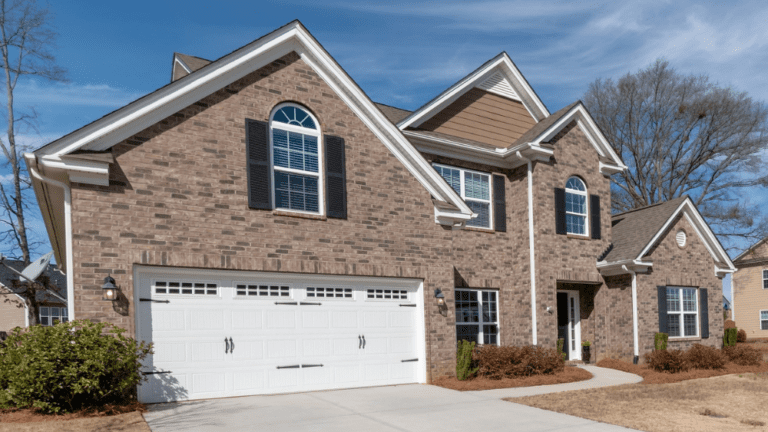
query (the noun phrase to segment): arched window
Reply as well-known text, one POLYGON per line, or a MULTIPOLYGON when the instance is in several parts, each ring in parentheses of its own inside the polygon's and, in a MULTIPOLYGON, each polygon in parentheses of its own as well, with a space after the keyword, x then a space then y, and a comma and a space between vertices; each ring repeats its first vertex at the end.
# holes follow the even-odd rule
POLYGON ((584 235, 588 235, 587 226, 587 190, 583 181, 577 177, 572 177, 567 180, 565 191, 566 228, 568 234, 584 235))
POLYGON ((295 104, 288 103, 277 106, 270 119, 271 150, 274 181, 273 189, 275 208, 315 213, 323 213, 321 163, 321 136, 316 119, 305 109, 295 104))

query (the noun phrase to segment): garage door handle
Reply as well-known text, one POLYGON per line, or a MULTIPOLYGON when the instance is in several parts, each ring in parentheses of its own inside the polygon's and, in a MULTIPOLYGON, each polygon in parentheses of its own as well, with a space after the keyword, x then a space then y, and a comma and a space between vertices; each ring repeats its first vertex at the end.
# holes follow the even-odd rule
POLYGON ((362 337, 362 348, 365 349, 366 341, 364 335, 362 337))
POLYGON ((411 359, 401 360, 401 362, 417 362, 418 360, 418 358, 413 358, 415 359, 411 359))
POLYGON ((398 306, 403 307, 416 307, 416 304, 401 304, 398 306))
POLYGON ((302 364, 301 367, 302 368, 323 367, 323 365, 321 364, 306 364, 308 365, 302 364))
POLYGON ((306 305, 315 305, 319 306, 322 304, 319 302, 301 302, 298 304, 303 306, 306 305))
POLYGON ((229 343, 227 338, 225 336, 225 353, 226 355, 229 351, 229 343))
POLYGON ((298 303, 296 302, 275 302, 276 305, 298 305, 298 303))
POLYGON ((229 340, 230 346, 230 353, 233 353, 235 346, 235 345, 232 338, 230 336, 229 340))
POLYGON ((299 368, 302 366, 300 365, 292 365, 288 366, 277 366, 277 369, 282 369, 295 368, 299 368))
POLYGON ((140 298, 139 300, 142 302, 147 302, 166 303, 170 303, 170 301, 168 300, 160 300, 148 298, 140 298))
POLYGON ((359 347, 357 348, 361 349, 362 347, 362 336, 359 335, 358 337, 359 341, 359 347))

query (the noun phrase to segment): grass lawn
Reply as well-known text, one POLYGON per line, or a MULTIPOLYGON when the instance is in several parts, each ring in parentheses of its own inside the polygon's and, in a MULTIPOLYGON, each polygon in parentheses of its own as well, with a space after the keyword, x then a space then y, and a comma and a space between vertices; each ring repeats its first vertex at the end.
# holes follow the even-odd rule
POLYGON ((581 368, 575 367, 565 367, 564 371, 549 375, 538 375, 516 378, 506 378, 498 380, 493 380, 481 377, 475 377, 461 382, 454 377, 446 377, 437 379, 432 382, 433 385, 460 391, 468 391, 498 389, 502 388, 525 387, 544 385, 567 383, 587 380, 593 377, 591 373, 581 368))
POLYGON ((707 378, 702 378, 667 384, 639 384, 557 393, 522 398, 506 399, 509 401, 598 421, 651 432, 684 431, 708 432, 737 431, 763 431, 768 423, 768 411, 765 406, 768 399, 768 373, 745 373, 707 378))

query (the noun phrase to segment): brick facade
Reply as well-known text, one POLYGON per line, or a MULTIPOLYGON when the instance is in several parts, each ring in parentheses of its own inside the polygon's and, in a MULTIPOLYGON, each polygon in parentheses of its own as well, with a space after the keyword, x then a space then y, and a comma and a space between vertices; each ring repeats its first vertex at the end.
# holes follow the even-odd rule
MULTIPOLYGON (((72 192, 75 316, 112 322, 134 333, 133 266, 141 265, 319 274, 418 278, 424 281, 429 378, 453 373, 455 366, 454 286, 499 289, 501 344, 518 345, 531 343, 530 276, 528 242, 527 166, 506 170, 425 154, 427 160, 505 175, 506 179, 507 233, 476 229, 452 230, 436 224, 431 196, 314 71, 295 54, 289 54, 112 147, 117 162, 110 167, 110 187, 73 184, 72 192), (319 119, 321 132, 345 138, 348 219, 342 220, 249 209, 246 184, 245 119, 268 120, 272 108, 286 100, 305 106, 319 119), (115 278, 125 297, 116 303, 102 302, 100 286, 108 273, 115 278), (442 289, 448 303, 448 316, 441 316, 430 293, 436 288, 442 289)), ((622 278, 605 285, 595 267, 596 259, 611 243, 610 180, 599 172, 598 154, 574 122, 551 141, 556 153, 550 163, 535 163, 533 171, 537 286, 537 315, 539 345, 554 347, 557 336, 557 315, 546 311, 548 306, 555 308, 557 289, 579 289, 582 303, 582 339, 594 340, 600 356, 632 344, 631 299, 622 278), (555 235, 554 188, 562 188, 572 174, 584 179, 590 194, 600 195, 602 239, 555 235)), ((650 284, 690 269, 710 291, 710 308, 721 308, 720 292, 698 266, 705 262, 711 275, 711 256, 691 255, 699 247, 693 240, 687 252, 667 249, 665 241, 652 254, 658 273, 647 276, 650 284), (697 260, 688 268, 685 259, 697 260)), ((643 348, 655 332, 651 315, 642 315, 643 348)), ((652 291, 642 295, 642 311, 655 307, 652 291)))

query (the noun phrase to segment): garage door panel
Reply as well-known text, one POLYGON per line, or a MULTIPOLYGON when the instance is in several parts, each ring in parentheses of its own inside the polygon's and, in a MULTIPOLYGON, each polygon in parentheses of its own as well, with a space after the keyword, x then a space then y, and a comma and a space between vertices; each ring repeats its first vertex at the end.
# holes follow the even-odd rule
POLYGON ((329 339, 308 339, 306 338, 302 340, 302 356, 307 358, 320 357, 327 357, 332 355, 333 351, 333 341, 329 339))
POLYGON ((189 342, 191 362, 223 362, 225 355, 225 343, 223 340, 219 341, 201 341, 189 342))
POLYGON ((359 355, 360 345, 359 341, 357 337, 353 335, 354 336, 349 336, 337 338, 334 339, 333 343, 334 349, 333 353, 335 356, 344 357, 355 356, 359 355))
POLYGON ((403 308, 404 310, 392 311, 389 312, 389 326, 392 328, 412 328, 415 323, 415 315, 413 312, 412 308, 403 308), (410 310, 406 310, 404 309, 412 309, 410 310))
POLYGON ((389 369, 387 363, 378 363, 376 364, 368 364, 364 365, 364 378, 366 382, 384 381, 385 383, 389 377, 389 369))
POLYGON ((404 363, 399 363, 389 364, 389 376, 390 380, 397 383, 404 382, 413 382, 416 378, 416 362, 408 362, 404 363))
POLYGON ((264 359, 264 342, 260 340, 246 340, 237 339, 233 340, 235 347, 232 353, 232 359, 235 361, 251 361, 264 359))
POLYGON ((185 318, 185 313, 184 309, 177 309, 175 310, 154 310, 152 316, 152 328, 154 332, 179 331, 183 331, 186 329, 185 318))
POLYGON ((331 329, 351 329, 358 328, 359 325, 358 320, 358 315, 357 311, 350 311, 338 310, 332 312, 332 320, 331 329))
POLYGON ((292 359, 297 357, 297 348, 298 342, 295 340, 270 340, 266 342, 266 358, 271 359, 292 359))
POLYGON ((332 385, 332 377, 331 368, 323 366, 321 367, 305 368, 301 370, 303 381, 303 385, 313 389, 326 388, 332 385))
POLYGON ((352 365, 343 365, 335 366, 333 371, 334 375, 334 382, 338 384, 344 384, 357 383, 360 379, 360 364, 354 364, 352 365))
POLYGON ((387 328, 387 311, 364 311, 363 314, 363 327, 367 329, 383 329, 387 328))
POLYGON ((190 329, 195 330, 224 330, 225 314, 225 310, 220 309, 218 310, 193 310, 189 311, 190 329))
POLYGON ((185 362, 187 359, 186 348, 187 350, 187 344, 183 342, 171 343, 173 342, 168 342, 164 343, 156 343, 153 347, 154 353, 152 357, 152 361, 161 363, 176 362, 185 362))
POLYGON ((235 310, 231 312, 232 314, 232 329, 237 330, 250 330, 261 329, 263 326, 263 311, 259 310, 235 310))
MULTIPOLYGON (((271 310, 267 312, 267 329, 292 329, 296 328, 296 311, 292 310, 271 310)), ((285 306, 286 308, 291 306, 285 306)))
POLYGON ((328 329, 330 326, 330 315, 328 311, 322 310, 316 310, 312 311, 304 311, 301 313, 302 319, 302 324, 301 328, 306 329, 328 329))
POLYGON ((248 393, 246 394, 258 393, 265 389, 265 370, 257 370, 255 371, 241 371, 233 372, 233 391, 240 393, 248 393))
POLYGON ((193 373, 192 376, 191 395, 206 393, 224 393, 225 389, 225 379, 226 377, 224 372, 220 372, 216 373, 193 373))
POLYGON ((397 354, 406 353, 410 353, 414 352, 414 348, 416 344, 415 338, 411 336, 400 336, 398 337, 392 337, 389 339, 390 347, 390 353, 397 354))
POLYGON ((270 389, 275 390, 289 390, 298 387, 299 379, 300 369, 274 369, 268 371, 268 384, 270 389))

